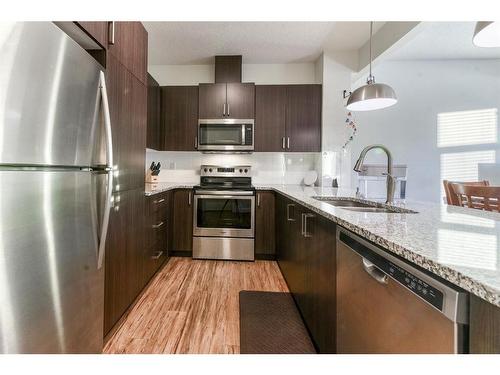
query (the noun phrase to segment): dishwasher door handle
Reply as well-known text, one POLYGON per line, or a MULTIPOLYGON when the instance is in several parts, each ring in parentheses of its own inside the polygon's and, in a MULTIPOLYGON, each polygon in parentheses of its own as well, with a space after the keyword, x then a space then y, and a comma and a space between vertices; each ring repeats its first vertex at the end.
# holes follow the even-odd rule
POLYGON ((366 259, 362 258, 363 267, 366 272, 373 278, 378 282, 382 284, 388 284, 388 276, 382 271, 378 268, 372 263, 366 259))

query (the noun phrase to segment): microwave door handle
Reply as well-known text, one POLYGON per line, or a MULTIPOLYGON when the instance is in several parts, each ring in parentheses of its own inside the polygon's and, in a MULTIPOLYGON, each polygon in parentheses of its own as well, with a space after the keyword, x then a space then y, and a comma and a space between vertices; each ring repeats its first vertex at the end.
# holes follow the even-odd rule
POLYGON ((246 144, 245 133, 245 127, 244 123, 241 127, 242 143, 240 144, 244 145, 246 144))

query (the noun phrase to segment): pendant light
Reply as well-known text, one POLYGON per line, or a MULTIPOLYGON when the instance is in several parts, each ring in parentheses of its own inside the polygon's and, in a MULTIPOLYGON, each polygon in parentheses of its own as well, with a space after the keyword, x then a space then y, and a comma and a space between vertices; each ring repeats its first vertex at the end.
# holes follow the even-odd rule
POLYGON ((366 85, 358 88, 349 95, 346 108, 351 111, 366 111, 379 109, 388 107, 393 105, 397 102, 397 98, 393 88, 385 84, 375 83, 375 78, 372 74, 372 34, 373 22, 370 22, 370 42, 369 46, 370 56, 369 74, 366 85))
POLYGON ((481 21, 476 23, 473 39, 474 46, 482 47, 500 47, 500 22, 485 21, 481 21))

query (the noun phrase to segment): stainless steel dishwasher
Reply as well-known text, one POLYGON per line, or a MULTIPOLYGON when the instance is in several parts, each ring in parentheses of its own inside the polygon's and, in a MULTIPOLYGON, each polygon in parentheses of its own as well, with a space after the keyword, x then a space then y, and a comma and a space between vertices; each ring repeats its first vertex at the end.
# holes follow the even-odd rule
POLYGON ((468 294, 446 282, 442 282, 345 229, 341 228, 337 231, 337 353, 464 353, 468 351, 468 294))

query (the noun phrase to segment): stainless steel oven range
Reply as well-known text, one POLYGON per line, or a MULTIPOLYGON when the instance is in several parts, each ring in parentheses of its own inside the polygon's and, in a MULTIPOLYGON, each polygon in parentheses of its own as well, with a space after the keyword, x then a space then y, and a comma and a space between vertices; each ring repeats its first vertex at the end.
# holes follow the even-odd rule
POLYGON ((201 166, 200 185, 195 186, 194 199, 193 242, 193 258, 202 259, 246 260, 250 261, 254 260, 255 205, 255 190, 251 183, 251 166, 201 166))

